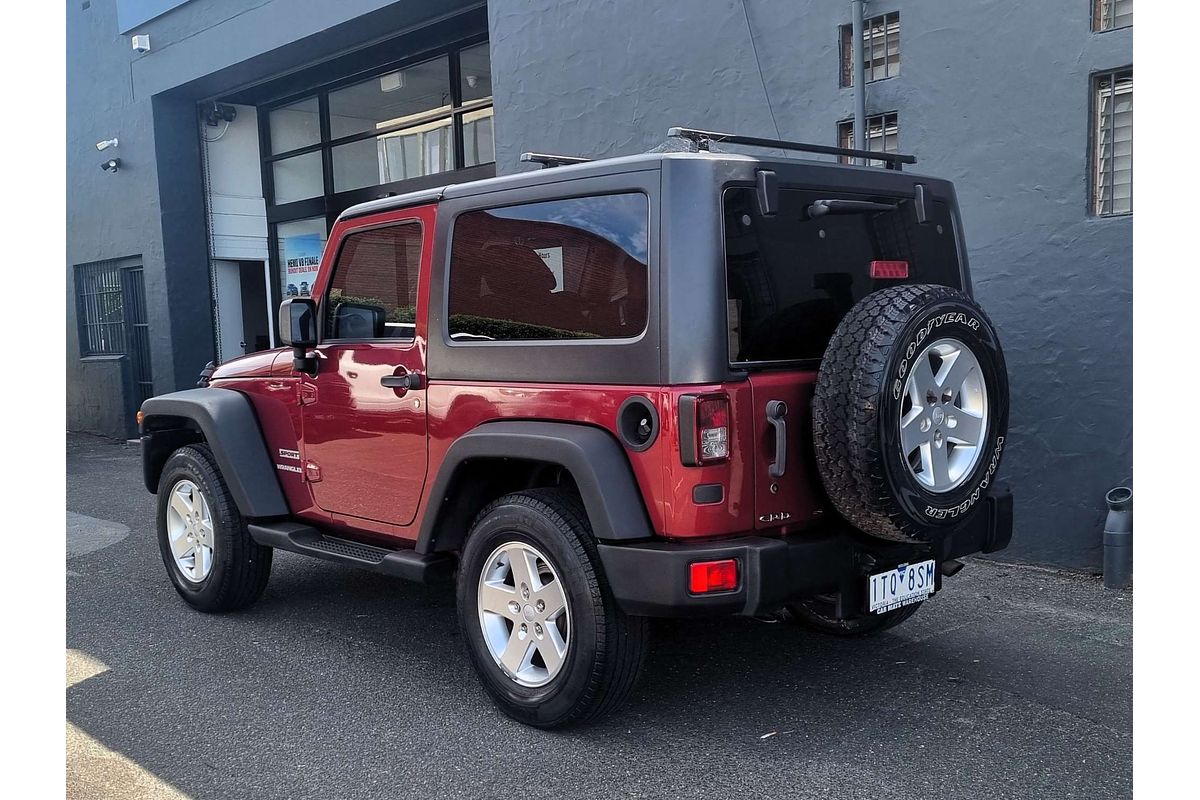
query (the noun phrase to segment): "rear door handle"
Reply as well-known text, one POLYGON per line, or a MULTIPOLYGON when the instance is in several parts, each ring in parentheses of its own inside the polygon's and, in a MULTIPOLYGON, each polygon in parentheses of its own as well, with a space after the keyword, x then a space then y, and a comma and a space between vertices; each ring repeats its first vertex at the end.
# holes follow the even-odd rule
POLYGON ((773 428, 775 435, 775 458, 768 471, 771 478, 776 479, 783 477, 786 470, 786 454, 787 442, 785 418, 788 410, 785 401, 773 400, 767 403, 766 408, 767 419, 773 428))
POLYGON ((396 374, 383 376, 380 380, 381 385, 385 387, 404 391, 421 389, 423 384, 420 373, 410 372, 405 373, 397 375, 396 374))

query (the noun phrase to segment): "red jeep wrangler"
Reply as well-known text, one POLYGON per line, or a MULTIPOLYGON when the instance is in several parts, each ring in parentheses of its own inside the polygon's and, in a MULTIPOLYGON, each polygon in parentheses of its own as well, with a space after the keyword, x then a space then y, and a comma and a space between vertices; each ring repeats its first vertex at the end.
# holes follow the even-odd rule
POLYGON ((251 605, 265 588, 275 547, 419 581, 456 580, 460 624, 474 668, 501 709, 522 722, 549 728, 591 719, 614 708, 632 689, 644 655, 648 617, 773 613, 835 635, 867 634, 904 621, 960 567, 959 555, 1003 549, 1012 535, 1011 494, 994 483, 1007 427, 1008 387, 1001 346, 987 317, 974 302, 953 185, 899 170, 913 158, 675 128, 664 146, 644 155, 598 161, 526 154, 550 168, 372 201, 343 212, 332 229, 311 298, 287 298, 279 311, 282 348, 205 369, 200 388, 151 398, 140 412, 145 485, 158 495, 158 536, 164 562, 179 595, 200 611, 228 611, 251 605), (715 151, 716 142, 876 159, 889 169, 715 151))

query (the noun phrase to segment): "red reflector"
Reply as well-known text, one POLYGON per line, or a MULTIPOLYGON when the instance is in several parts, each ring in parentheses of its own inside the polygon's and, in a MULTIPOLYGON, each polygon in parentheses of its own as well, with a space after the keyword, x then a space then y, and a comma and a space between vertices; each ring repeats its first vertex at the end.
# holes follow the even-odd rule
POLYGON ((905 279, 909 277, 909 265, 907 261, 891 260, 874 260, 870 262, 870 277, 873 279, 905 279))
POLYGON ((737 588, 738 581, 736 560, 731 559, 724 560, 692 563, 690 566, 689 587, 690 592, 694 594, 733 590, 737 588))

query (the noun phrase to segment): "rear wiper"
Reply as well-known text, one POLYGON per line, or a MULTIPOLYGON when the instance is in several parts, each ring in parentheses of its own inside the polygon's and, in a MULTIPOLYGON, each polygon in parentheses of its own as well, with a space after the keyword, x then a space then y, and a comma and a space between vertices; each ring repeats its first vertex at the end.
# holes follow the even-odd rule
POLYGON ((812 203, 807 209, 808 218, 817 218, 832 214, 837 215, 858 214, 893 211, 897 209, 898 205, 894 204, 865 201, 838 199, 820 199, 812 203))

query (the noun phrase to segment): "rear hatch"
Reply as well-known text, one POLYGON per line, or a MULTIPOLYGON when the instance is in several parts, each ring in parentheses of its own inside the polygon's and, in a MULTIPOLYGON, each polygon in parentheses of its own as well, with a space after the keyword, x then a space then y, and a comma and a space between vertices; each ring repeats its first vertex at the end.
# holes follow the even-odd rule
POLYGON ((810 404, 821 358, 838 323, 856 302, 873 291, 900 283, 931 283, 963 288, 965 270, 960 265, 953 197, 937 197, 923 187, 905 194, 853 192, 785 186, 780 189, 771 214, 763 214, 753 186, 726 188, 723 199, 730 361, 734 368, 747 372, 752 388, 754 415, 754 471, 756 528, 800 528, 825 514, 825 505, 813 455, 810 404), (916 201, 916 191, 924 192, 923 204, 916 201))

